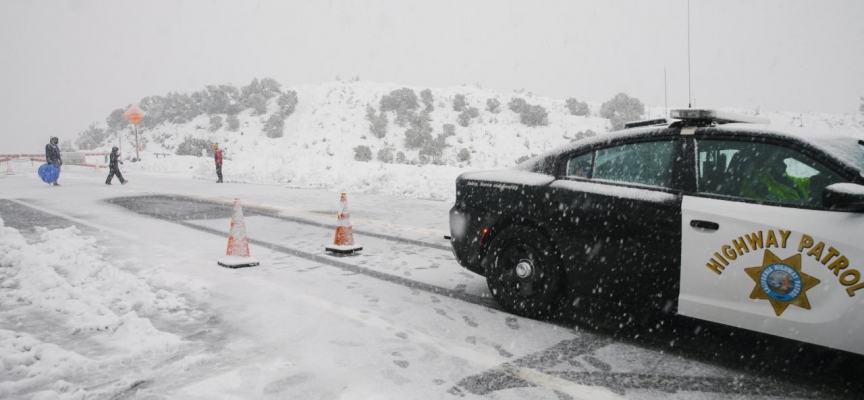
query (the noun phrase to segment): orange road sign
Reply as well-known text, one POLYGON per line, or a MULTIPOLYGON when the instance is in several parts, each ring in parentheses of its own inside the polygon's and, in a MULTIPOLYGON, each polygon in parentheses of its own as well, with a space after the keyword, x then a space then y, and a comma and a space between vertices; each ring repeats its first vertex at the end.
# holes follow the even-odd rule
POLYGON ((134 105, 125 111, 124 115, 132 124, 137 126, 142 119, 143 119, 145 115, 143 111, 135 105, 134 105))

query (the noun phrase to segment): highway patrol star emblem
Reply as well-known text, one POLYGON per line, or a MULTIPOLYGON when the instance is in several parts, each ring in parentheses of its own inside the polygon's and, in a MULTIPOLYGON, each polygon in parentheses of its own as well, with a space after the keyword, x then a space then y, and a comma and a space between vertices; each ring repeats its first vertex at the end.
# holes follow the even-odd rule
POLYGON ((818 279, 805 274, 801 270, 802 255, 800 253, 786 259, 782 260, 769 250, 765 249, 762 266, 745 268, 746 273, 757 283, 750 295, 750 299, 764 299, 770 302, 777 316, 781 315, 789 305, 795 305, 810 310, 810 304, 805 292, 820 283, 818 279))

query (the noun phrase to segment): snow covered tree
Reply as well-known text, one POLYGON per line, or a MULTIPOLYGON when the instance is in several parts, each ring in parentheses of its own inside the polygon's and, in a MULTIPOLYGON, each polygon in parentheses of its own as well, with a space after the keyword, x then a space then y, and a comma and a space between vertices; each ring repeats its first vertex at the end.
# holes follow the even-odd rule
POLYGON ((387 163, 392 163, 394 159, 393 149, 389 148, 383 148, 378 151, 377 155, 377 159, 382 162, 387 163))
POLYGON ((227 126, 227 130, 229 131, 236 132, 239 128, 239 124, 240 124, 239 120, 236 115, 228 115, 226 119, 227 126))
POLYGON ((382 96, 380 103, 380 107, 381 112, 394 111, 416 110, 419 106, 417 97, 413 90, 406 88, 396 90, 392 91, 387 95, 382 96))
POLYGON ((365 162, 372 160, 372 153, 370 147, 363 145, 361 145, 354 148, 355 156, 355 160, 365 162))
POLYGON ((433 106, 434 98, 431 91, 432 90, 428 89, 428 88, 420 92, 421 100, 425 107, 424 111, 428 113, 434 111, 434 104, 433 106))
POLYGON ((494 114, 500 113, 500 101, 495 98, 491 98, 486 100, 486 110, 494 114))
POLYGON ((258 93, 251 96, 247 101, 247 106, 253 109, 252 115, 264 115, 267 111, 267 98, 262 94, 258 93))
POLYGON ((71 152, 75 151, 70 140, 65 140, 61 142, 60 141, 59 147, 61 151, 66 152, 71 152))
POLYGON ((455 125, 451 124, 443 124, 442 127, 443 134, 447 137, 451 136, 455 136, 455 125))
POLYGON ((540 126, 544 126, 548 125, 548 113, 545 108, 539 105, 529 105, 527 109, 520 113, 520 122, 527 126, 531 127, 540 126))
POLYGON ((201 157, 204 152, 209 156, 213 155, 212 145, 208 140, 186 137, 183 142, 178 145, 175 152, 178 155, 189 155, 201 157))
POLYGON ((273 113, 265 123, 264 127, 264 131, 268 138, 279 138, 283 136, 284 122, 284 118, 278 113, 273 113))
POLYGON ((590 111, 586 102, 580 102, 573 98, 568 98, 565 103, 571 115, 580 116, 588 116, 590 111))
POLYGON ((478 109, 474 107, 470 107, 461 112, 458 117, 458 122, 462 127, 467 127, 472 119, 478 117, 479 113, 478 109))
POLYGON ((209 130, 210 132, 214 132, 220 129, 223 125, 223 121, 221 116, 217 115, 214 115, 210 117, 209 124, 210 122, 209 130))
POLYGON ((386 113, 382 112, 377 115, 375 110, 371 105, 367 105, 367 109, 366 116, 370 123, 370 132, 376 137, 380 139, 385 137, 387 132, 387 126, 389 122, 386 113))
POLYGON ((105 130, 97 126, 96 123, 92 123, 89 128, 79 133, 76 142, 77 148, 84 150, 90 150, 102 146, 102 144, 109 135, 105 130))
POLYGON ((414 112, 419 106, 417 97, 413 90, 405 88, 392 91, 387 95, 382 96, 380 103, 381 114, 392 110, 396 112, 396 123, 400 126, 405 126, 415 117, 414 112))
POLYGON ((529 104, 523 99, 514 96, 508 104, 508 108, 513 112, 517 114, 522 114, 523 111, 527 110, 529 104))
POLYGON ((469 150, 465 148, 462 148, 457 154, 457 161, 461 162, 465 162, 470 161, 470 158, 471 154, 469 150))
POLYGON ((432 130, 428 125, 412 126, 405 131, 405 147, 408 149, 419 149, 428 146, 428 143, 433 141, 432 130))
POLYGON ((298 97, 296 91, 287 91, 279 96, 277 99, 277 103, 280 108, 280 113, 286 118, 292 115, 295 110, 298 103, 298 97))
POLYGON ((122 109, 114 109, 109 115, 106 120, 107 127, 109 131, 117 131, 123 129, 130 124, 130 123, 124 114, 126 112, 122 109))
POLYGON ((623 128, 626 122, 634 121, 640 119, 644 113, 644 106, 640 100, 630 97, 623 93, 619 93, 614 97, 601 105, 600 114, 601 117, 609 119, 612 124, 613 130, 618 130, 623 128))
POLYGON ((454 98, 453 103, 453 110, 458 112, 462 112, 466 110, 467 106, 467 101, 465 96, 461 94, 457 94, 454 98))

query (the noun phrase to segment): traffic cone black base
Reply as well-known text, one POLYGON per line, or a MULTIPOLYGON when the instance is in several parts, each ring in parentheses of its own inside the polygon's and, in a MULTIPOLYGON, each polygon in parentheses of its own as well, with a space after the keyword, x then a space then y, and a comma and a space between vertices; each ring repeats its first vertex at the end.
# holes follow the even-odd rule
POLYGON ((249 267, 253 267, 261 264, 253 257, 247 257, 227 256, 218 260, 217 259, 217 264, 223 267, 235 269, 240 268, 249 267))

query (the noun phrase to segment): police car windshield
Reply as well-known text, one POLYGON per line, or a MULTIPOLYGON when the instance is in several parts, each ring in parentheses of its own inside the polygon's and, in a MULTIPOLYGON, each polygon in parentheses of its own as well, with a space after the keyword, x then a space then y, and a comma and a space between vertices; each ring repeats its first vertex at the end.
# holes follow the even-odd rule
POLYGON ((848 139, 819 140, 818 143, 823 146, 835 156, 857 168, 861 171, 864 171, 864 140, 857 140, 853 138, 848 139))

